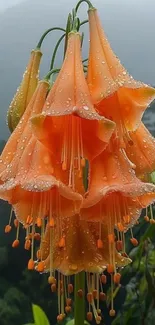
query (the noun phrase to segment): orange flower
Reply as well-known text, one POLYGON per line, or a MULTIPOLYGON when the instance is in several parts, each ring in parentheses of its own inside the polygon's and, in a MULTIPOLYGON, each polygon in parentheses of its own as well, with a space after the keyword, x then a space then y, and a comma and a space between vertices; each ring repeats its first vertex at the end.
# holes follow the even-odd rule
POLYGON ((0 195, 1 198, 9 201, 13 206, 17 218, 25 225, 30 225, 36 222, 37 218, 43 218, 47 216, 55 215, 68 216, 73 215, 78 212, 81 205, 82 196, 66 186, 61 180, 65 180, 65 174, 60 180, 55 178, 54 172, 55 166, 53 163, 49 150, 42 145, 34 136, 31 129, 31 123, 29 123, 29 119, 34 113, 36 114, 41 112, 49 88, 49 84, 46 80, 39 83, 39 84, 20 122, 15 130, 12 134, 3 151, 0 162, 0 180, 1 178, 0 195))
MULTIPOLYGON (((108 233, 106 228, 102 226, 99 228, 97 223, 93 223, 82 220, 80 220, 80 216, 76 215, 72 218, 64 219, 64 222, 61 222, 61 229, 59 220, 56 220, 56 225, 54 229, 50 228, 48 224, 47 225, 45 235, 41 244, 40 251, 41 249, 41 257, 44 262, 45 271, 50 271, 51 274, 55 269, 59 270, 62 274, 67 275, 75 274, 82 271, 99 273, 103 272, 112 261, 110 259, 110 255, 108 239, 108 233), (98 240, 100 231, 103 239, 101 246, 98 246, 98 240), (64 239, 63 244, 65 245, 61 245, 62 239, 64 239)), ((130 259, 122 257, 118 252, 117 254, 115 247, 114 248, 115 263, 114 267, 123 266, 130 263, 130 259)))
POLYGON ((129 134, 131 139, 130 144, 127 140, 126 145, 126 152, 130 160, 134 163, 136 167, 135 172, 136 170, 136 175, 143 178, 147 173, 152 173, 155 169, 155 140, 150 133, 146 128, 143 123, 141 123, 137 130, 129 134))
POLYGON ((141 182, 136 176, 129 162, 124 154, 124 150, 119 150, 117 154, 106 150, 92 162, 90 173, 90 182, 88 196, 83 203, 83 207, 81 213, 82 218, 91 221, 97 221, 107 225, 109 234, 113 233, 115 226, 122 232, 127 228, 134 224, 139 216, 142 209, 152 203, 155 199, 155 186, 151 184, 141 182))
POLYGON ((81 171, 81 164, 83 167, 85 158, 92 159, 104 150, 111 136, 115 126, 114 123, 103 118, 98 115, 93 107, 83 71, 83 67, 81 59, 81 41, 79 33, 72 32, 69 36, 68 45, 65 59, 63 65, 54 85, 49 94, 45 103, 42 114, 32 118, 34 132, 40 141, 49 148, 58 161, 61 161, 63 170, 69 170, 69 177, 68 184, 74 187, 74 170, 81 171))
POLYGON ((96 9, 89 9, 90 42, 89 60, 87 80, 89 89, 92 97, 93 102, 96 106, 97 111, 103 116, 114 121, 117 126, 116 137, 122 147, 124 143, 123 137, 126 137, 129 141, 128 131, 132 131, 137 128, 144 112, 147 107, 155 97, 155 89, 133 79, 127 72, 113 52, 103 31, 96 9))
POLYGON ((8 115, 8 125, 11 132, 14 130, 18 123, 26 108, 29 103, 36 88, 38 83, 38 71, 42 54, 40 50, 36 49, 31 52, 31 56, 29 61, 25 72, 23 76, 23 79, 11 103, 9 108, 8 115))

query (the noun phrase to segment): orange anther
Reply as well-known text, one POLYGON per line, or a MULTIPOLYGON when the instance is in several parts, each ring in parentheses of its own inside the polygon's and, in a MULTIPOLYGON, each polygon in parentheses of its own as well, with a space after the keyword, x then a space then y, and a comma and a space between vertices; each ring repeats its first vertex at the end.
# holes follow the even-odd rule
POLYGON ((49 223, 49 225, 52 229, 55 225, 55 223, 54 218, 50 218, 49 223))
POLYGON ((39 249, 36 254, 38 260, 42 259, 41 258, 41 250, 39 249))
POLYGON ((111 264, 110 263, 107 267, 107 272, 110 273, 114 273, 114 266, 111 264))
POLYGON ((117 314, 116 313, 114 309, 112 309, 109 311, 109 315, 112 317, 113 317, 117 314))
POLYGON ((154 219, 150 219, 150 224, 155 224, 155 220, 154 219))
POLYGON ((101 309, 97 309, 98 316, 99 315, 101 315, 101 311, 102 313, 101 309))
POLYGON ((56 284, 57 281, 55 277, 51 276, 49 276, 48 279, 48 283, 51 284, 56 284))
POLYGON ((117 227, 120 232, 123 232, 124 231, 124 227, 122 223, 117 223, 117 227))
POLYGON ((97 242, 97 247, 98 249, 102 249, 103 247, 103 241, 100 239, 98 239, 97 242))
POLYGON ((25 242, 24 248, 27 250, 29 250, 31 246, 31 241, 27 239, 25 242))
POLYGON ((71 312, 72 309, 71 306, 66 306, 65 309, 65 311, 67 314, 71 312))
POLYGON ((114 243, 115 240, 114 235, 115 234, 109 234, 108 237, 109 243, 114 243))
POLYGON ((91 322, 93 320, 93 316, 92 312, 87 312, 87 320, 91 322))
POLYGON ((100 324, 101 322, 101 318, 102 320, 101 316, 97 316, 96 319, 96 324, 100 324))
POLYGON ((84 167, 85 167, 86 162, 85 158, 81 158, 81 166, 84 167))
POLYGON ((123 247, 123 242, 120 240, 119 239, 116 243, 116 248, 118 251, 122 251, 123 247))
POLYGON ((70 293, 70 295, 73 291, 73 285, 72 284, 68 284, 68 293, 70 293))
POLYGON ((150 218, 147 216, 145 216, 144 219, 147 223, 148 222, 150 221, 150 218))
POLYGON ((35 266, 34 262, 31 258, 28 263, 28 270, 34 270, 34 266, 35 266))
POLYGON ((105 301, 106 299, 106 294, 102 292, 100 292, 99 297, 99 298, 101 301, 105 301))
POLYGON ((11 231, 12 227, 10 225, 6 225, 5 228, 5 233, 9 233, 11 231))
POLYGON ((14 219, 14 226, 17 228, 19 224, 19 223, 18 219, 14 219))
POLYGON ((13 241, 15 242, 12 243, 12 247, 15 248, 19 246, 19 240, 17 239, 13 241))
POLYGON ((70 306, 72 303, 72 299, 70 298, 66 298, 66 305, 70 306))
POLYGON ((100 278, 101 280, 102 285, 103 284, 106 284, 107 283, 107 279, 106 275, 102 274, 100 278))
POLYGON ((60 240, 58 246, 59 244, 59 248, 64 248, 65 246, 65 238, 63 236, 60 240))
POLYGON ((115 275, 114 273, 114 282, 115 284, 119 284, 120 283, 121 275, 120 273, 116 273, 115 275))
POLYGON ((64 317, 64 316, 65 315, 61 314, 57 316, 57 322, 59 323, 63 321, 64 317))
POLYGON ((67 170, 67 166, 66 162, 63 162, 62 165, 62 169, 63 171, 67 170))
POLYGON ((138 246, 138 242, 136 238, 131 238, 130 240, 133 245, 134 246, 138 246))
POLYGON ((38 217, 36 222, 38 227, 40 228, 42 224, 42 219, 39 217, 38 217))
POLYGON ((77 293, 80 298, 84 297, 83 296, 83 290, 81 289, 79 289, 77 293))
POLYGON ((95 288, 92 293, 93 294, 93 298, 96 299, 97 299, 98 295, 98 292, 95 288))
POLYGON ((36 268, 37 271, 39 272, 43 272, 45 268, 44 262, 42 261, 40 262, 39 262, 36 268))
POLYGON ((56 292, 56 288, 57 290, 56 285, 57 284, 52 284, 51 286, 51 290, 52 292, 56 292))
POLYGON ((41 235, 39 233, 35 233, 34 235, 34 239, 38 241, 42 240, 41 239, 41 235))
POLYGON ((87 301, 91 304, 93 301, 93 295, 90 291, 90 293, 87 293, 87 301))

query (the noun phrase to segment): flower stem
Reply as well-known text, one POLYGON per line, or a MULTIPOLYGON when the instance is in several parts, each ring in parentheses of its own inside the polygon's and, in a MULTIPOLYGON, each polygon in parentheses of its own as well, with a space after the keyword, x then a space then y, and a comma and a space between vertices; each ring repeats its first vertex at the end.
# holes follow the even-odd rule
POLYGON ((57 52, 58 49, 60 44, 64 37, 65 37, 66 33, 62 35, 58 41, 53 52, 52 60, 51 61, 50 70, 52 70, 54 66, 55 59, 57 52))
POLYGON ((80 27, 85 24, 88 23, 88 20, 85 20, 80 23, 80 27))
POLYGON ((77 13, 79 6, 82 4, 80 3, 86 2, 88 4, 89 8, 89 9, 94 8, 92 4, 89 0, 80 0, 77 4, 75 10, 77 13))
POLYGON ((75 275, 75 288, 74 295, 75 293, 74 300, 74 318, 75 320, 74 325, 84 325, 85 317, 85 272, 83 271, 75 275), (78 290, 82 290, 83 294, 82 296, 78 295, 78 290))
POLYGON ((44 39, 48 33, 55 30, 59 30, 65 32, 66 32, 65 29, 58 27, 55 27, 48 29, 42 36, 39 41, 36 48, 39 49, 41 48, 42 43, 44 39))

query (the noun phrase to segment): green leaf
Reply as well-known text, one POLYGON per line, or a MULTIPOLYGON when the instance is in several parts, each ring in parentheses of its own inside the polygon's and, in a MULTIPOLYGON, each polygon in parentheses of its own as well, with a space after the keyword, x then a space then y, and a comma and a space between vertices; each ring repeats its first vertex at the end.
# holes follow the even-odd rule
POLYGON ((32 307, 33 311, 33 315, 35 324, 33 325, 50 325, 49 321, 46 315, 42 309, 38 306, 33 304, 32 307))

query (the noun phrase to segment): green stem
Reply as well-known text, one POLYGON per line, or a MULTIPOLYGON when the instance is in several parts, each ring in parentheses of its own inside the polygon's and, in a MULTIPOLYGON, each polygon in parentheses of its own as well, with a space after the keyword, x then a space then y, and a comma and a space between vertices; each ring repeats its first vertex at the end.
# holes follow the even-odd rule
POLYGON ((75 280, 74 303, 74 318, 75 320, 74 325, 84 325, 85 317, 85 272, 83 271, 75 275, 75 280), (83 295, 81 298, 78 294, 78 290, 82 290, 83 291, 83 295))
POLYGON ((52 74, 58 73, 60 70, 61 69, 54 69, 50 70, 46 76, 44 78, 44 80, 50 81, 49 80, 52 74))
POLYGON ((89 22, 88 20, 85 20, 80 23, 80 27, 85 24, 89 22))
POLYGON ((58 30, 65 32, 66 32, 65 29, 58 27, 55 27, 48 29, 42 36, 39 41, 36 48, 39 49, 40 49, 43 41, 47 34, 51 32, 51 31, 58 30))
POLYGON ((57 52, 58 49, 61 42, 66 35, 66 33, 62 35, 58 41, 53 52, 53 54, 50 66, 50 70, 52 70, 54 66, 55 59, 57 52))
POLYGON ((79 6, 82 4, 80 3, 86 2, 88 4, 89 8, 89 9, 94 8, 92 4, 89 0, 80 0, 76 6, 75 10, 77 13, 79 6))

